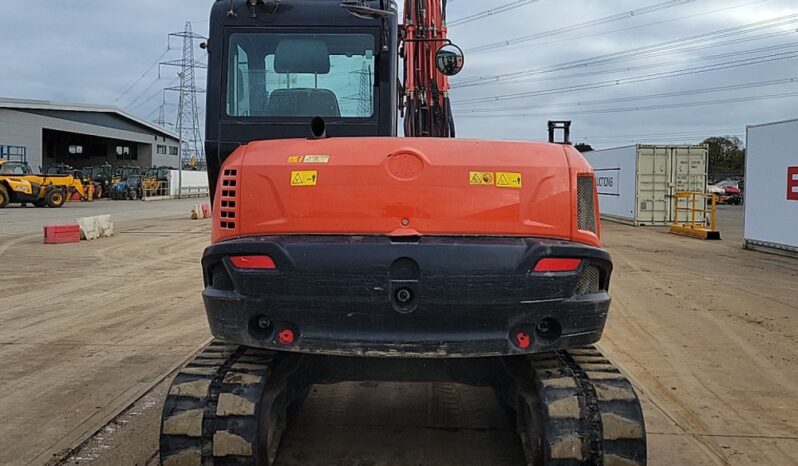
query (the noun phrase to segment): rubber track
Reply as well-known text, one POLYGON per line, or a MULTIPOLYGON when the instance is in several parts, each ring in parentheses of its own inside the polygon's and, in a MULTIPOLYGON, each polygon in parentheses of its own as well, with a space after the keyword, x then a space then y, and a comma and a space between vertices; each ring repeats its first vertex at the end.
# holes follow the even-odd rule
POLYGON ((527 453, 527 461, 530 466, 645 466, 647 461, 644 419, 638 397, 630 383, 594 346, 564 351, 534 355, 527 358, 528 367, 524 373, 531 375, 531 384, 526 385, 521 381, 518 393, 519 431, 527 453))
POLYGON ((178 373, 171 386, 165 402, 161 421, 160 458, 163 466, 208 466, 254 464, 270 464, 275 456, 280 435, 272 435, 272 427, 281 433, 283 425, 262 425, 260 420, 267 419, 276 423, 285 422, 285 416, 279 413, 263 412, 274 404, 274 399, 264 395, 270 391, 270 377, 280 358, 275 352, 237 346, 215 341, 178 373))

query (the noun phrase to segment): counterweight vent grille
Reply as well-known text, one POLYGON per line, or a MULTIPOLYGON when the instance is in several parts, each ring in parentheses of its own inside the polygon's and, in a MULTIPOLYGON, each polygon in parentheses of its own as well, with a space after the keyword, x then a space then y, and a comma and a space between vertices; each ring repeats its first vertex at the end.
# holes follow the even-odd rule
POLYGON ((211 275, 211 281, 210 286, 215 289, 220 290, 231 291, 235 289, 232 279, 226 270, 222 263, 218 263, 213 267, 211 275))
POLYGON ((588 231, 595 233, 597 232, 596 223, 596 209, 594 197, 595 181, 591 174, 586 176, 579 176, 577 180, 577 211, 578 221, 577 225, 579 230, 588 231))
POLYGON ((238 185, 238 170, 234 169, 225 169, 220 180, 221 184, 220 209, 219 214, 220 228, 224 230, 235 230, 237 221, 238 205, 237 191, 238 185))

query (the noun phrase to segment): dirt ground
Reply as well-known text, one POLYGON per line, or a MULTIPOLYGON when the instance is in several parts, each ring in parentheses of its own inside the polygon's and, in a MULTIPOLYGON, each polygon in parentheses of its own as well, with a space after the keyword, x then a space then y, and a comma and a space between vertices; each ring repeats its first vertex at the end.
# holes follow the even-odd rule
POLYGON ((644 230, 604 223, 604 243, 613 256, 615 267, 612 288, 613 302, 606 334, 599 346, 626 371, 645 400, 651 464, 730 465, 798 465, 798 293, 798 260, 741 249, 742 208, 728 208, 720 210, 720 230, 727 239, 720 242, 706 242, 669 235, 658 229, 644 230))
MULTIPOLYGON (((174 218, 123 221, 117 238, 51 249, 29 235, 0 235, 0 264, 17 264, 0 284, 0 413, 0 464, 41 464, 63 459, 65 464, 155 464, 160 404, 168 378, 141 397, 137 397, 184 360, 208 337, 199 296, 201 282, 197 260, 207 240, 207 224, 174 218), (52 457, 96 430, 98 434, 69 455, 52 457), (109 424, 107 418, 138 398, 135 404, 109 424)), ((649 441, 649 465, 798 465, 798 260, 741 250, 742 209, 723 208, 719 217, 725 241, 711 243, 669 235, 661 229, 640 229, 604 222, 604 239, 617 267, 612 282, 613 307, 601 349, 631 377, 644 403, 649 441)), ((426 464, 489 465, 520 464, 520 446, 510 421, 489 392, 446 384, 349 384, 315 388, 285 439, 280 455, 281 465, 422 465, 426 464)))
POLYGON ((149 205, 142 202, 118 203, 118 217, 131 219, 117 223, 117 237, 66 245, 42 245, 41 225, 63 221, 76 217, 107 212, 111 203, 77 204, 61 209, 8 209, 0 212, 0 262, 4 274, 0 284, 0 444, 0 464, 45 464, 58 452, 69 451, 148 390, 155 379, 169 374, 209 338, 200 295, 202 280, 197 260, 208 241, 209 223, 187 220, 192 200, 149 205))

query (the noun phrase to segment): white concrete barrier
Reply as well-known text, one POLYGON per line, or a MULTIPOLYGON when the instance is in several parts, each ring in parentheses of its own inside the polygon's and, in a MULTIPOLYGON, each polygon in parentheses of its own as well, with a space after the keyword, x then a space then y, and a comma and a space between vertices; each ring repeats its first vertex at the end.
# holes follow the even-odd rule
POLYGON ((109 214, 100 216, 78 218, 77 223, 80 227, 82 240, 94 240, 100 238, 110 237, 114 235, 114 225, 109 214))

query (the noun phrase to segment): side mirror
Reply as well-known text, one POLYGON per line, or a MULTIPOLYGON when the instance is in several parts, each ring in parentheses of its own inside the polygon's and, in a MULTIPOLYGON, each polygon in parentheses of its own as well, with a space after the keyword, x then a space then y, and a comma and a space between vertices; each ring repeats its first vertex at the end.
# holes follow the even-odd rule
POLYGON ((461 48, 453 44, 447 44, 438 49, 436 56, 436 67, 438 71, 447 76, 453 76, 459 73, 463 69, 464 63, 464 55, 461 48))

